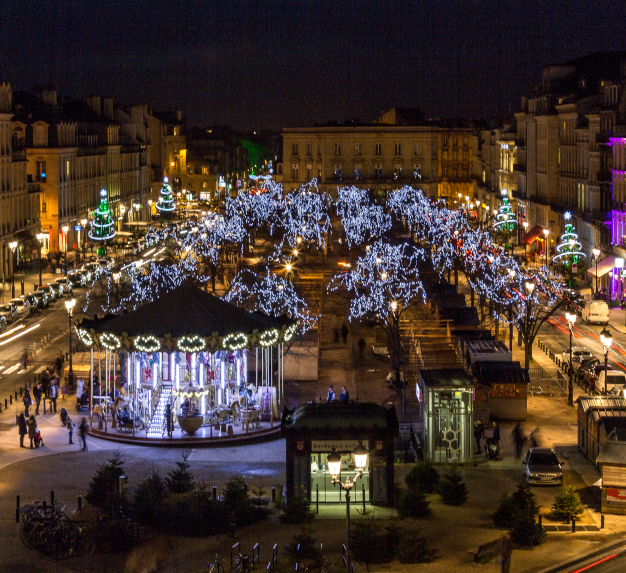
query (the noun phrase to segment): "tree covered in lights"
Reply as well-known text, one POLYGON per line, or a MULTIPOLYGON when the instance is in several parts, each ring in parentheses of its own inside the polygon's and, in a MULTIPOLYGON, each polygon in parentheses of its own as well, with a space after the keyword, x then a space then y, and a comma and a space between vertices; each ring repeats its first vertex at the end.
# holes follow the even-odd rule
POLYGON ((172 213, 176 209, 176 205, 174 201, 172 192, 169 183, 167 176, 163 180, 163 185, 160 192, 160 197, 156 204, 156 209, 160 211, 163 216, 167 218, 168 215, 172 213))
POLYGON ((261 312, 269 316, 278 317, 284 316, 297 321, 296 333, 303 334, 317 325, 317 318, 311 311, 306 301, 298 295, 292 283, 288 281, 267 269, 265 273, 257 274, 250 270, 243 270, 238 273, 232 282, 224 300, 231 302, 249 311, 261 312))
POLYGON ((114 227, 114 223, 109 206, 106 189, 102 189, 100 192, 101 201, 94 213, 94 218, 91 222, 91 228, 88 233, 89 238, 95 241, 105 241, 114 238, 116 234, 114 227))
POLYGON ((407 244, 391 245, 382 241, 376 241, 348 272, 335 275, 328 286, 328 291, 346 290, 351 297, 349 320, 356 320, 372 322, 380 326, 386 333, 392 368, 395 372, 396 382, 400 384, 400 368, 402 361, 402 348, 399 324, 402 316, 411 305, 418 301, 425 302, 425 292, 419 277, 418 263, 424 252, 407 244))
POLYGON ((271 235, 273 234, 274 227, 279 220, 279 215, 283 206, 282 185, 274 182, 270 176, 254 176, 256 185, 244 190, 240 190, 234 199, 228 198, 226 202, 226 217, 231 218, 239 216, 248 229, 255 229, 267 224, 271 235))
POLYGON ((367 190, 358 188, 354 186, 339 188, 336 206, 337 213, 341 218, 348 246, 360 245, 368 241, 375 240, 379 238, 392 227, 391 216, 383 211, 382 207, 370 204, 369 196, 367 190))
POLYGON ((420 237, 425 237, 428 231, 429 218, 431 206, 429 201, 424 195, 422 190, 407 186, 401 188, 390 192, 387 201, 387 208, 400 220, 404 222, 407 226, 412 235, 416 235, 420 237))
POLYGON ((513 210, 508 197, 508 191, 504 188, 502 191, 502 203, 495 218, 493 225, 494 234, 499 242, 505 242, 509 240, 517 224, 516 216, 513 210))
POLYGON ((567 211, 564 216, 566 221, 565 228, 565 232, 560 236, 559 241, 556 247, 556 253, 552 259, 554 265, 561 268, 564 274, 574 275, 574 265, 576 265, 576 273, 584 270, 586 256, 582 249, 582 245, 579 240, 573 224, 571 221, 571 214, 567 211))

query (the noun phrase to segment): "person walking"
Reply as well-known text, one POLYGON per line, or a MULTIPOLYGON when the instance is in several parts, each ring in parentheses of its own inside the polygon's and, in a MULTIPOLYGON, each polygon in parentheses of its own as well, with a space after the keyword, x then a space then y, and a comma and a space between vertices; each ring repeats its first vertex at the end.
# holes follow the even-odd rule
POLYGON ((29 389, 26 387, 25 389, 23 401, 25 409, 24 413, 25 417, 29 418, 29 408, 32 403, 32 401, 29 389))
POLYGON ((24 437, 28 432, 26 420, 23 413, 21 413, 18 418, 18 430, 20 438, 20 447, 24 447, 24 437))
POLYGON ((335 399, 335 393, 332 385, 330 385, 328 390, 327 399, 327 403, 330 403, 334 401, 335 399))
POLYGON ((57 372, 61 372, 63 362, 62 358, 58 352, 57 352, 55 364, 56 364, 56 370, 57 372))
POLYGON ((339 338, 340 334, 339 330, 335 328, 334 331, 334 342, 337 344, 339 342, 339 338))
POLYGON ((347 343, 348 329, 345 323, 342 326, 341 331, 341 333, 343 340, 345 346, 347 343))
POLYGON ((74 444, 73 439, 73 432, 75 424, 73 422, 68 416, 66 423, 68 429, 69 435, 69 444, 74 444))
POLYGON ((477 454, 481 454, 481 441, 484 437, 484 427, 482 421, 479 420, 474 423, 474 435, 476 443, 477 449, 477 454))
POLYGON ((492 437, 495 442, 497 447, 499 448, 500 434, 500 430, 497 421, 493 421, 493 430, 492 437))
POLYGON ((30 442, 30 447, 31 449, 35 447, 35 440, 37 432, 37 426, 36 421, 34 415, 30 416, 27 423, 28 435, 30 442))
POLYGON ((515 448, 515 454, 517 460, 521 459, 522 450, 526 439, 520 422, 518 422, 512 431, 512 435, 515 448))
POLYGON ((345 386, 343 386, 342 389, 339 400, 343 403, 348 403, 349 399, 349 394, 345 386))
POLYGON ((59 382, 58 378, 56 378, 51 381, 52 383, 50 387, 50 392, 51 408, 53 408, 53 413, 57 413, 57 401, 59 389, 58 381, 59 382))
POLYGON ((86 442, 87 428, 88 428, 86 417, 83 417, 81 423, 79 427, 79 434, 81 438, 83 443, 83 447, 82 450, 84 451, 88 451, 87 445, 86 442))
POLYGON ((36 410, 35 415, 39 415, 39 409, 42 396, 43 392, 42 391, 42 386, 41 382, 38 382, 36 386, 33 389, 33 396, 35 400, 36 406, 36 410))
POLYGON ((358 342, 359 354, 359 356, 362 360, 365 356, 365 351, 366 343, 364 339, 365 338, 360 338, 358 342))

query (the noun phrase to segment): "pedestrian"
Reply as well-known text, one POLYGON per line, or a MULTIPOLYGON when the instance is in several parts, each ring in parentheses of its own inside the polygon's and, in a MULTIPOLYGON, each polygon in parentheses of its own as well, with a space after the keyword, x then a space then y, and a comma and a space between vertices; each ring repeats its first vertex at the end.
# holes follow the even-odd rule
POLYGON ((57 402, 59 387, 58 382, 58 378, 51 380, 52 384, 50 387, 50 394, 51 406, 53 409, 53 413, 57 413, 57 402))
POLYGON ((84 451, 88 451, 86 440, 87 431, 88 427, 86 417, 83 417, 81 423, 79 427, 79 434, 81 438, 83 443, 83 447, 82 450, 84 451))
POLYGON ((340 334, 338 329, 334 329, 334 340, 336 344, 339 342, 339 338, 340 334))
POLYGON ((327 399, 327 403, 330 403, 334 401, 335 399, 335 393, 332 385, 330 385, 328 390, 327 399))
POLYGON ((513 548, 511 539, 509 535, 507 535, 500 539, 498 548, 499 554, 498 559, 501 566, 501 573, 509 573, 510 569, 512 553, 513 548))
POLYGON ((482 421, 478 420, 474 423, 474 435, 476 443, 477 449, 477 454, 481 454, 481 440, 484 436, 484 427, 482 421))
POLYGON ((24 447, 24 437, 28 432, 26 420, 23 413, 21 413, 18 418, 18 430, 20 438, 20 447, 24 447))
POLYGON ((358 342, 359 354, 360 358, 364 358, 365 354, 365 350, 366 344, 365 339, 361 337, 358 342))
POLYGON ((500 434, 500 430, 497 421, 493 421, 493 430, 492 437, 495 442, 497 447, 499 448, 500 434))
POLYGON ((41 381, 42 387, 42 395, 47 395, 49 383, 51 376, 50 367, 46 367, 46 370, 42 373, 40 381, 41 381))
POLYGON ((62 369, 63 360, 59 353, 57 352, 55 364, 56 364, 56 371, 60 373, 62 369))
POLYGON ((36 406, 36 410, 35 415, 39 415, 39 409, 42 396, 42 386, 41 382, 38 382, 36 386, 33 389, 33 396, 35 400, 36 406))
POLYGON ((541 432, 540 427, 536 427, 530 435, 529 439, 530 443, 530 447, 533 448, 541 447, 542 441, 541 436, 541 432))
POLYGON ((165 408, 165 415, 166 433, 168 437, 172 436, 172 423, 171 405, 168 403, 165 408))
POLYGON ((349 400, 349 394, 345 386, 343 386, 342 389, 339 400, 343 403, 347 403, 349 400))
POLYGON ((517 460, 521 459, 522 450, 526 439, 520 422, 518 422, 512 431, 512 435, 515 448, 515 454, 517 460))
POLYGON ((341 333, 343 340, 345 346, 347 343, 348 329, 345 323, 342 326, 341 331, 341 333))
POLYGON ((29 417, 29 408, 32 403, 32 401, 30 393, 28 387, 26 387, 24 392, 24 396, 23 401, 25 409, 24 413, 25 417, 29 417))
POLYGON ((74 444, 73 439, 73 432, 75 424, 73 422, 68 415, 66 422, 69 434, 69 444, 74 444))
POLYGON ((30 416, 27 423, 28 435, 30 442, 30 447, 31 449, 35 447, 35 440, 37 432, 37 426, 36 421, 34 415, 30 416))

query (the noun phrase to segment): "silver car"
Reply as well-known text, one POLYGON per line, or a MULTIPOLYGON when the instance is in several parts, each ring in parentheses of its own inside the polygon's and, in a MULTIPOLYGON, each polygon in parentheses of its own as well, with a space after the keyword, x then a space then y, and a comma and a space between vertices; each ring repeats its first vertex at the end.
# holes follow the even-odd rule
POLYGON ((563 484, 563 473, 561 464, 552 448, 530 448, 527 452, 522 462, 524 469, 525 482, 529 485, 555 485, 559 486, 563 484))
POLYGON ((56 284, 62 287, 63 291, 63 294, 68 295, 72 295, 72 288, 71 283, 67 280, 68 279, 64 277, 62 278, 56 278, 55 281, 56 284))
POLYGON ((19 314, 20 318, 23 318, 29 315, 31 308, 29 303, 27 300, 20 298, 15 298, 8 301, 17 307, 19 314))
POLYGON ((6 320, 7 324, 12 323, 19 319, 19 312, 16 305, 8 303, 10 304, 4 304, 0 306, 0 317, 2 317, 6 320))

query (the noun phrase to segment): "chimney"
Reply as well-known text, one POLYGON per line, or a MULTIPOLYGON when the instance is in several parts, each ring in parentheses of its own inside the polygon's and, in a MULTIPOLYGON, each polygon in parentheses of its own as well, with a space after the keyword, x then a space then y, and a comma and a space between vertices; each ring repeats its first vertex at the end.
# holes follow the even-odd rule
POLYGON ((112 120, 114 119, 114 113, 113 109, 114 107, 113 102, 113 98, 111 97, 107 97, 103 99, 103 114, 107 119, 112 120))

